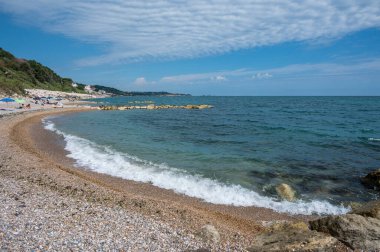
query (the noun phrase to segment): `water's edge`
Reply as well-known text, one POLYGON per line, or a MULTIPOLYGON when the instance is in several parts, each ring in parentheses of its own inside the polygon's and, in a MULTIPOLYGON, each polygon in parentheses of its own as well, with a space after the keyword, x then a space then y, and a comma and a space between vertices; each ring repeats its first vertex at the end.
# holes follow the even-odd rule
POLYGON ((301 200, 295 202, 279 201, 273 198, 261 195, 256 192, 249 190, 238 185, 226 185, 218 181, 200 176, 189 174, 182 170, 160 164, 157 164, 143 160, 131 155, 117 151, 109 147, 99 145, 86 139, 58 130, 53 122, 48 118, 43 119, 44 128, 60 135, 64 137, 66 144, 64 149, 70 153, 68 156, 76 161, 77 166, 84 167, 96 172, 106 174, 125 179, 141 182, 150 183, 160 188, 169 189, 181 194, 198 198, 210 203, 240 206, 252 206, 268 208, 278 212, 309 215, 314 214, 344 214, 350 210, 342 206, 336 206, 326 201, 314 200, 308 202, 301 200))

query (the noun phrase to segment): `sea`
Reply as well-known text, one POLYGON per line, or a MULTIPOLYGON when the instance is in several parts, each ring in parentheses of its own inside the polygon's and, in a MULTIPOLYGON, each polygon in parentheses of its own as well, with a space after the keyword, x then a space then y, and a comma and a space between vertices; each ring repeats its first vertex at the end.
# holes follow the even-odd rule
POLYGON ((196 110, 174 109, 157 110, 91 111, 48 117, 43 120, 45 128, 63 136, 65 140, 65 148, 79 169, 87 169, 134 181, 145 182, 214 204, 263 207, 290 214, 341 214, 349 211, 349 202, 363 202, 377 199, 379 194, 363 186, 359 179, 372 170, 380 168, 380 97, 221 97, 207 96, 135 97, 105 98, 93 100, 99 105, 144 105, 148 104, 163 105, 209 104, 215 107, 210 109, 196 110), (277 195, 275 187, 282 182, 290 185, 297 193, 297 200, 293 202, 284 201, 277 195))

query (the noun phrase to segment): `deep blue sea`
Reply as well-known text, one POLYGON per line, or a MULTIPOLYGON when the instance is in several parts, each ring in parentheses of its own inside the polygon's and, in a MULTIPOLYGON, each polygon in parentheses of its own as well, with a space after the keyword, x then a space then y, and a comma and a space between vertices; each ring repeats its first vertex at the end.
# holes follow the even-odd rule
POLYGON ((146 101, 158 104, 210 104, 215 108, 202 110, 152 110, 96 111, 78 113, 45 119, 46 129, 54 130, 65 137, 67 150, 78 166, 99 172, 137 181, 147 182, 216 204, 230 204, 238 206, 254 206, 267 207, 280 212, 311 214, 341 213, 349 210, 342 204, 351 201, 368 201, 376 198, 378 194, 360 185, 360 177, 372 170, 380 168, 380 97, 190 97, 126 97, 98 99, 99 104, 142 105, 146 101), (298 202, 281 201, 276 194, 275 187, 280 183, 287 183, 297 191, 298 202))

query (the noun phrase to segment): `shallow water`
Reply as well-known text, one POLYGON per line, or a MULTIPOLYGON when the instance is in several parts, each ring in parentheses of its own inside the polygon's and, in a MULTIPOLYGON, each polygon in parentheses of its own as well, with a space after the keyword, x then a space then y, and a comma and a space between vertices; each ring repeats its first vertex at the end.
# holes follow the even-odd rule
POLYGON ((203 110, 153 110, 99 111, 71 114, 49 119, 46 123, 48 128, 65 135, 67 143, 66 148, 79 165, 96 171, 139 181, 147 182, 191 196, 197 197, 212 203, 261 206, 284 212, 305 213, 340 213, 348 210, 340 206, 342 202, 355 201, 367 201, 376 198, 376 193, 361 186, 359 178, 370 171, 380 167, 380 97, 123 97, 97 100, 104 103, 115 104, 142 105, 131 102, 151 100, 156 104, 212 104, 215 108, 203 110), (298 192, 299 201, 295 203, 280 202, 275 193, 274 187, 279 183, 288 183, 298 192))

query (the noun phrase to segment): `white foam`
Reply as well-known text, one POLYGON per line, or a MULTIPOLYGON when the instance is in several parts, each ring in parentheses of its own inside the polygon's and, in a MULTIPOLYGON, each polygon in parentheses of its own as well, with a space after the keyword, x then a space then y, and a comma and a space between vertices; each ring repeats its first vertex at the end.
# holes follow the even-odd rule
POLYGON ((342 214, 348 212, 349 209, 342 206, 336 206, 326 201, 316 201, 306 202, 301 200, 294 202, 283 201, 279 202, 272 198, 260 195, 239 185, 227 185, 212 179, 206 178, 201 176, 191 175, 182 170, 145 161, 133 156, 119 152, 107 147, 98 145, 88 140, 59 131, 51 121, 44 120, 45 128, 63 136, 66 141, 65 149, 71 154, 67 155, 75 160, 78 166, 85 167, 97 172, 140 182, 148 182, 159 187, 172 190, 178 193, 198 198, 210 203, 231 205, 238 206, 254 206, 272 209, 278 212, 284 212, 294 214, 342 214))
POLYGON ((376 138, 368 138, 369 141, 380 141, 380 139, 376 138))

